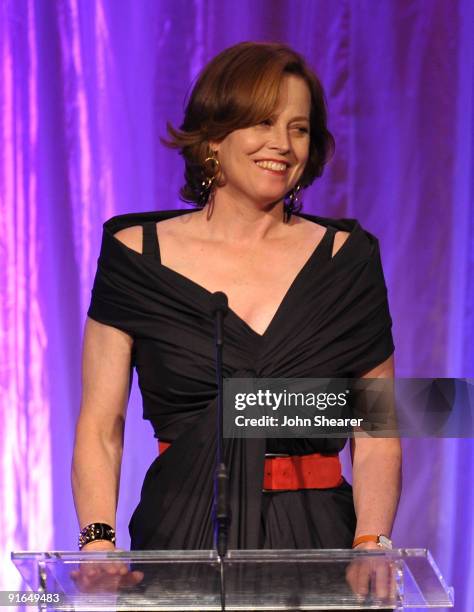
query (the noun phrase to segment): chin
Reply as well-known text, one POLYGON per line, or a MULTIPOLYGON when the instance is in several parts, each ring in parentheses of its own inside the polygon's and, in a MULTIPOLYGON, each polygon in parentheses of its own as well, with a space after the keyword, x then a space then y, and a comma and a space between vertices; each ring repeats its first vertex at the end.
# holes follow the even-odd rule
POLYGON ((277 203, 283 199, 287 192, 281 190, 276 191, 274 190, 272 191, 268 190, 264 192, 259 193, 255 199, 259 202, 266 204, 273 204, 277 203))

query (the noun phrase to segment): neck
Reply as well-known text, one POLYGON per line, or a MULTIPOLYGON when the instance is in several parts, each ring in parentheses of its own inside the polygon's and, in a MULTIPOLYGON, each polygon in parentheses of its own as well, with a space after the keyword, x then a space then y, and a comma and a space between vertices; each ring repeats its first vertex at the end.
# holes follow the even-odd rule
POLYGON ((212 239, 243 244, 251 244, 267 238, 277 237, 284 225, 283 200, 267 204, 261 204, 239 198, 235 198, 228 194, 224 194, 218 189, 209 202, 205 205, 200 214, 202 224, 206 229, 208 236, 212 239))

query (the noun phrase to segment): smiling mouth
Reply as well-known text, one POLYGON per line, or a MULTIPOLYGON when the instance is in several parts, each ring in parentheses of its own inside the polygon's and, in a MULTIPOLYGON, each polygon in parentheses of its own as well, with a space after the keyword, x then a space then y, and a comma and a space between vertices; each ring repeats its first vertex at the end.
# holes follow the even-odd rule
POLYGON ((268 171, 274 174, 281 175, 285 174, 288 168, 287 164, 271 161, 255 161, 254 163, 263 170, 268 171))

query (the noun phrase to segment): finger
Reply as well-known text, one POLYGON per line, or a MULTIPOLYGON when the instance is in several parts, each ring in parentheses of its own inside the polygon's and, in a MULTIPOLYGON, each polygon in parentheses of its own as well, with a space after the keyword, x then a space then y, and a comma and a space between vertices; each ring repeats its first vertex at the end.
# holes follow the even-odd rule
POLYGON ((94 583, 94 590, 97 592, 117 592, 120 582, 120 575, 104 574, 101 578, 94 583))
POLYGON ((132 583, 136 583, 138 581, 143 579, 143 574, 140 572, 128 572, 125 576, 121 576, 120 579, 121 580, 121 584, 125 584, 128 582, 132 583))
POLYGON ((128 574, 129 572, 129 568, 126 564, 122 563, 117 563, 113 564, 110 564, 106 569, 106 571, 107 575, 118 576, 124 576, 128 574))
POLYGON ((346 571, 346 579, 352 591, 354 596, 359 602, 363 600, 364 596, 358 592, 358 591, 360 560, 351 562, 349 566, 346 571))
POLYGON ((390 570, 390 574, 389 589, 390 597, 392 601, 395 600, 396 595, 397 591, 396 580, 396 573, 397 569, 395 565, 391 563, 390 570))
POLYGON ((389 582, 390 576, 388 564, 383 562, 377 566, 375 574, 375 592, 377 597, 384 599, 388 597, 389 591, 389 582))
POLYGON ((95 576, 98 572, 98 568, 91 564, 86 564, 81 567, 82 572, 84 576, 91 577, 95 576))
POLYGON ((359 595, 363 596, 367 596, 369 592, 370 578, 372 572, 370 563, 365 562, 361 564, 360 563, 357 580, 356 591, 359 595))
POLYGON ((128 572, 127 566, 122 563, 111 563, 104 566, 104 569, 107 574, 114 575, 122 575, 128 572))
POLYGON ((142 581, 144 578, 144 573, 141 571, 135 570, 131 572, 131 574, 137 582, 142 581))
POLYGON ((82 575, 81 578, 81 584, 82 584, 86 587, 87 587, 92 583, 92 579, 88 576, 86 575, 82 575))
POLYGON ((124 588, 132 587, 142 581, 144 577, 144 573, 137 571, 133 571, 135 572, 130 572, 127 576, 123 577, 121 581, 120 586, 124 588))
POLYGON ((84 576, 80 576, 76 583, 79 590, 83 592, 88 592, 89 586, 90 586, 90 582, 88 578, 84 576))
POLYGON ((356 563, 351 563, 346 570, 346 580, 353 592, 356 592, 357 580, 358 575, 358 571, 356 563))

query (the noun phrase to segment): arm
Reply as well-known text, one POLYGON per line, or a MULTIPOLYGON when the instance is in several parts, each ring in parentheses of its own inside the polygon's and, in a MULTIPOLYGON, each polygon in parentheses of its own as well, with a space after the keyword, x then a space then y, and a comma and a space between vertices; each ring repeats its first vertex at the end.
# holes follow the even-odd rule
MULTIPOLYGON (((83 350, 82 373, 83 390, 80 413, 77 423, 72 468, 72 484, 74 501, 80 528, 92 522, 100 522, 109 523, 115 530, 116 512, 118 498, 125 418, 128 399, 132 338, 120 330, 88 318, 85 326, 83 350)), ((114 549, 112 542, 98 542, 86 544, 83 550, 114 549)))
MULTIPOLYGON (((354 500, 357 522, 355 537, 367 534, 383 534, 390 536, 401 492, 401 446, 399 438, 375 438, 368 436, 351 438, 351 452, 353 467, 353 486, 354 500)), ((384 362, 362 376, 364 378, 394 378, 394 364, 393 355, 384 362)), ((360 544, 357 548, 378 548, 375 543, 360 544)))

